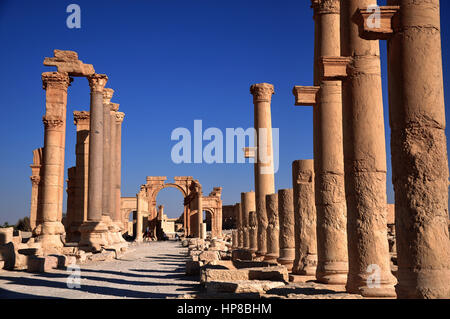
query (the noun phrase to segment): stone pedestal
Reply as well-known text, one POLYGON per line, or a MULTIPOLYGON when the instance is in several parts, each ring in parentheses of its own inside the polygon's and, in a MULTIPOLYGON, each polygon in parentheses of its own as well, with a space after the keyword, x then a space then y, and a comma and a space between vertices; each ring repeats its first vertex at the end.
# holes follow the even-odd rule
POLYGON ((395 297, 394 285, 396 281, 391 272, 389 250, 387 238, 386 205, 386 160, 382 94, 379 46, 378 41, 370 41, 360 38, 359 34, 358 25, 354 22, 354 18, 359 8, 364 8, 377 3, 373 0, 350 0, 341 2, 341 16, 342 28, 341 49, 343 57, 350 57, 347 67, 347 77, 343 82, 343 129, 345 176, 348 223, 348 248, 349 270, 346 288, 349 293, 359 293, 366 297, 395 297))
POLYGON ((280 229, 279 236, 279 257, 277 260, 279 264, 286 266, 289 271, 292 270, 295 257, 295 230, 294 213, 293 190, 291 189, 278 190, 278 208, 280 229))
POLYGON ((279 237, 280 229, 278 213, 278 194, 270 194, 266 196, 266 209, 268 218, 267 239, 267 252, 265 256, 264 260, 268 262, 277 262, 277 258, 279 258, 279 237))
POLYGON ((264 256, 267 251, 267 241, 266 237, 268 224, 265 201, 265 195, 275 193, 274 178, 273 147, 272 142, 271 107, 271 99, 274 92, 273 84, 263 83, 251 85, 250 91, 253 96, 254 110, 254 127, 257 134, 255 144, 257 148, 257 154, 255 160, 255 187, 256 209, 258 224, 257 230, 258 234, 258 250, 256 253, 257 256, 264 256))
POLYGON ((292 273, 298 275, 312 276, 316 275, 317 257, 316 232, 316 215, 314 191, 314 160, 299 160, 293 162, 292 167, 294 189, 293 190, 293 208, 295 212, 295 259, 292 273))
POLYGON ((394 25, 394 33, 388 42, 388 64, 392 165, 395 194, 395 220, 398 266, 396 291, 399 298, 450 298, 450 244, 448 228, 448 159, 445 129, 445 106, 443 86, 442 59, 439 0, 419 1, 390 0, 387 4, 400 6, 398 25, 394 25))
POLYGON ((88 211, 87 222, 80 227, 81 237, 79 244, 80 248, 87 251, 97 251, 102 247, 107 245, 105 234, 108 230, 107 226, 102 222, 103 200, 103 136, 104 132, 103 119, 103 90, 108 79, 106 75, 99 74, 95 74, 88 77, 91 93, 90 124, 90 132, 88 180, 88 211))

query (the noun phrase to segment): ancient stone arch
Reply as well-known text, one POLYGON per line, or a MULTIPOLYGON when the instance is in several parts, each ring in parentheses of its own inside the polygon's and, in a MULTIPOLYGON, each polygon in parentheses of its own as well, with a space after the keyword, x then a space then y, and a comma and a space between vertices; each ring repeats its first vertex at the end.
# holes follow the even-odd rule
POLYGON ((158 194, 162 189, 169 188, 175 188, 181 191, 184 198, 184 210, 183 214, 184 230, 186 236, 200 236, 201 228, 196 224, 199 217, 197 213, 199 209, 199 202, 205 202, 201 207, 202 212, 207 211, 211 213, 212 227, 212 233, 213 237, 217 237, 221 236, 222 202, 220 198, 221 194, 221 187, 214 188, 210 195, 206 197, 202 195, 202 187, 200 183, 191 176, 175 176, 173 181, 167 182, 167 176, 148 176, 146 180, 146 184, 142 185, 140 191, 137 196, 137 202, 136 206, 139 231, 137 233, 137 240, 141 239, 142 219, 144 216, 148 218, 148 224, 151 233, 156 234, 156 228, 158 224, 157 202, 156 199, 158 194), (201 195, 201 201, 198 200, 201 195))

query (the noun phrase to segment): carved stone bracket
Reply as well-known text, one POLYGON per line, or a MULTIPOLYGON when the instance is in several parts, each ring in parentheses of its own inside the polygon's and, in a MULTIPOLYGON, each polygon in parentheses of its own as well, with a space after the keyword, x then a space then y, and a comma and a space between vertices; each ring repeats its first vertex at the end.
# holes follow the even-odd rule
POLYGON ((349 64, 353 59, 349 57, 321 57, 319 61, 320 74, 323 80, 327 81, 327 80, 331 81, 336 80, 344 80, 348 75, 347 68, 349 64))
POLYGON ((320 90, 320 87, 316 86, 295 86, 293 89, 293 93, 295 97, 295 105, 298 106, 314 106, 317 102, 318 100, 317 95, 320 90))
POLYGON ((367 8, 363 9, 359 9, 356 15, 356 23, 358 24, 360 37, 367 40, 386 40, 390 38, 394 33, 397 18, 400 10, 400 6, 381 6, 376 9, 367 8))

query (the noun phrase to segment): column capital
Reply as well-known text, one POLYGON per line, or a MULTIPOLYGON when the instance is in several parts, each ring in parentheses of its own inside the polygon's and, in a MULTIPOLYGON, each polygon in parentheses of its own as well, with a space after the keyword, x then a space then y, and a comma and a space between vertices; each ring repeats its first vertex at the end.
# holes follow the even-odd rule
POLYGON ((256 152, 257 148, 255 147, 244 147, 243 149, 244 153, 244 157, 247 158, 256 158, 256 152))
POLYGON ((109 104, 110 108, 110 111, 113 112, 117 112, 119 109, 120 104, 116 103, 111 103, 109 104))
POLYGON ((272 95, 275 93, 273 84, 263 83, 258 83, 260 84, 255 84, 250 87, 250 92, 253 96, 254 98, 254 102, 271 102, 272 95))
POLYGON ((73 80, 73 79, 69 77, 68 73, 58 72, 43 72, 41 78, 42 76, 43 89, 46 90, 49 88, 54 88, 67 90, 67 89, 70 85, 70 84, 73 80))
POLYGON ((314 10, 314 15, 329 14, 339 14, 340 12, 340 0, 311 0, 312 5, 311 6, 314 10))
POLYGON ((104 88, 103 93, 103 103, 105 104, 109 104, 111 99, 112 99, 114 92, 114 90, 110 88, 104 88))
POLYGON ((90 112, 88 111, 75 111, 73 112, 74 120, 74 124, 77 125, 86 123, 88 124, 90 120, 90 112))
POLYGON ((107 75, 103 74, 94 74, 87 77, 91 90, 91 92, 99 92, 103 94, 104 88, 108 80, 108 79, 107 75))
POLYGON ((116 123, 118 123, 118 124, 123 122, 125 114, 126 113, 121 112, 117 112, 115 113, 116 119, 116 123))
POLYGON ((61 116, 53 115, 46 115, 44 116, 43 117, 43 122, 46 129, 56 129, 60 127, 64 124, 64 121, 62 117, 61 116))

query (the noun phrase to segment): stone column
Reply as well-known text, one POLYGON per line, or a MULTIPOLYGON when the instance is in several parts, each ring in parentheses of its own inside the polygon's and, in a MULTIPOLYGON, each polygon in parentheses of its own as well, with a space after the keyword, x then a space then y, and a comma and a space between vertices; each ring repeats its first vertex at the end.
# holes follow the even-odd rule
POLYGON ((87 208, 88 186, 88 175, 89 145, 90 113, 87 111, 73 111, 74 119, 74 123, 76 126, 77 135, 76 146, 76 161, 74 198, 75 196, 74 205, 73 218, 67 230, 70 242, 79 242, 81 234, 80 231, 80 227, 87 219, 87 208))
POLYGON ((388 61, 392 165, 395 194, 395 213, 398 267, 396 292, 399 298, 450 298, 450 244, 448 228, 448 159, 445 130, 445 107, 443 82, 439 0, 420 0, 416 1, 392 0, 387 4, 400 5, 398 25, 394 25, 394 34, 388 42, 388 61))
POLYGON ((112 126, 110 113, 111 109, 110 102, 115 90, 106 87, 103 91, 103 113, 104 123, 103 146, 103 198, 102 203, 104 220, 109 224, 111 221, 113 212, 109 209, 111 209, 110 203, 114 197, 111 191, 111 183, 112 179, 111 176, 113 171, 111 168, 111 155, 112 147, 111 124, 112 126))
POLYGON ((249 221, 250 215, 250 211, 255 211, 256 207, 255 202, 255 192, 252 191, 250 192, 241 193, 241 206, 243 222, 244 227, 243 228, 243 235, 244 239, 243 244, 243 249, 245 249, 250 250, 251 246, 250 231, 250 219, 249 221))
POLYGON ((232 248, 233 250, 238 249, 238 231, 236 230, 232 230, 232 248))
MULTIPOLYGON (((315 186, 315 202, 317 214, 317 264, 316 277, 319 282, 329 284, 345 284, 347 280, 348 266, 347 239, 347 222, 345 192, 342 126, 342 90, 340 81, 328 81, 322 80, 316 71, 314 85, 320 86, 319 98, 314 108, 314 156, 315 186)), ((315 50, 318 57, 325 56, 340 56, 340 0, 313 0, 314 15, 317 43, 315 50)), ((319 70, 319 61, 315 61, 315 69, 319 70)))
POLYGON ((117 174, 117 148, 116 150, 117 135, 116 114, 119 108, 119 104, 114 103, 110 103, 110 137, 111 141, 110 160, 110 168, 111 172, 110 183, 110 193, 111 199, 109 202, 109 210, 111 213, 111 217, 115 222, 116 210, 116 202, 115 198, 116 194, 116 188, 117 180, 116 182, 117 174))
POLYGON ((30 221, 31 229, 35 229, 38 223, 42 223, 42 184, 43 186, 42 172, 43 148, 39 148, 34 150, 33 151, 33 163, 31 166, 32 174, 30 178, 32 185, 31 197, 30 214, 30 221))
POLYGON ((258 249, 258 220, 255 211, 250 211, 249 214, 249 231, 250 245, 250 249, 249 249, 252 254, 256 253, 258 249))
POLYGON ((197 228, 198 232, 197 233, 197 237, 200 238, 204 239, 206 237, 203 237, 203 194, 201 189, 200 189, 197 194, 197 207, 198 211, 197 220, 197 228))
POLYGON ((266 209, 268 217, 267 240, 267 252, 264 260, 270 262, 277 262, 277 258, 279 258, 279 237, 280 229, 278 213, 278 194, 270 194, 266 196, 266 209))
POLYGON ((236 246, 240 249, 243 249, 244 245, 244 224, 242 212, 240 203, 236 203, 234 207, 234 213, 237 219, 238 228, 237 233, 238 231, 238 246, 236 246))
POLYGON ((66 187, 67 196, 66 215, 63 221, 63 225, 65 226, 66 232, 66 242, 71 242, 69 234, 68 229, 72 223, 75 218, 75 196, 76 184, 75 186, 76 180, 76 167, 70 167, 68 170, 67 188, 66 187))
POLYGON ((293 205, 295 213, 295 259, 292 274, 299 275, 314 276, 316 273, 317 259, 316 224, 316 215, 314 189, 314 160, 298 160, 293 162, 292 167, 293 185, 294 187, 293 192, 294 200, 293 205))
POLYGON ((279 236, 279 257, 277 260, 279 264, 286 266, 289 271, 291 271, 293 267, 293 263, 295 258, 295 227, 294 214, 293 191, 292 189, 284 189, 278 191, 278 208, 280 229, 279 236))
POLYGON ((261 83, 250 86, 250 92, 253 96, 254 110, 254 126, 256 133, 256 139, 255 144, 257 148, 257 155, 255 158, 255 185, 256 211, 258 219, 258 250, 256 253, 257 256, 264 256, 267 251, 267 241, 266 237, 268 224, 266 211, 265 198, 267 194, 275 193, 274 174, 271 113, 271 99, 274 92, 274 88, 273 84, 261 83))
POLYGON ((42 74, 43 87, 46 91, 46 115, 43 117, 44 127, 43 176, 42 217, 42 223, 35 228, 34 232, 45 251, 50 252, 62 248, 63 246, 60 236, 65 233, 64 227, 61 222, 62 210, 61 196, 63 179, 62 181, 61 174, 63 173, 64 161, 63 162, 65 148, 64 141, 66 108, 67 102, 67 89, 70 84, 70 79, 67 73, 51 72, 46 72, 42 74))
POLYGON ((341 40, 342 56, 350 57, 347 67, 347 77, 343 83, 343 129, 345 176, 348 223, 348 248, 349 270, 346 288, 349 293, 359 293, 366 297, 392 297, 396 295, 394 289, 395 279, 391 273, 386 221, 386 159, 380 62, 379 42, 365 40, 359 37, 358 25, 353 20, 358 8, 363 8, 376 4, 376 0, 346 0, 341 2, 341 40), (373 284, 371 280, 376 275, 379 279, 379 284, 373 284))
POLYGON ((121 221, 120 211, 121 193, 121 144, 122 128, 122 124, 124 119, 125 113, 121 112, 116 112, 116 118, 115 125, 116 123, 115 147, 115 179, 114 177, 115 185, 115 191, 113 194, 115 202, 115 209, 113 213, 114 215, 114 222, 124 231, 124 226, 121 221))
POLYGON ((103 91, 108 79, 106 75, 100 74, 95 74, 88 77, 91 90, 90 125, 90 131, 88 181, 88 209, 87 222, 82 225, 81 230, 81 239, 79 244, 82 249, 97 251, 107 244, 105 238, 105 234, 108 230, 106 226, 102 221, 103 201, 103 136, 104 132, 103 103, 103 91))
POLYGON ((136 222, 136 226, 135 241, 140 243, 143 239, 143 215, 145 196, 145 190, 142 186, 140 192, 136 195, 137 197, 137 205, 136 222))

